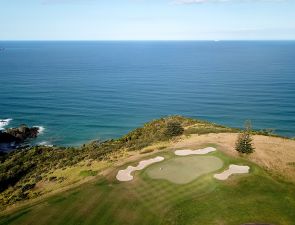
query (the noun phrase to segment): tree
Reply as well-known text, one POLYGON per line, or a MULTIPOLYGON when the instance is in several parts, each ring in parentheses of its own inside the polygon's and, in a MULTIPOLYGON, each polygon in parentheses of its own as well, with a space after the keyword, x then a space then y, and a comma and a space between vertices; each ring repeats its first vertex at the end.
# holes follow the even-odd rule
POLYGON ((251 133, 252 127, 250 121, 246 121, 245 123, 245 127, 244 131, 239 134, 237 139, 235 148, 237 152, 248 154, 253 153, 255 150, 252 144, 253 138, 252 140, 251 133))
POLYGON ((172 122, 168 122, 167 125, 165 132, 165 135, 168 137, 178 136, 182 134, 183 134, 184 130, 182 126, 179 122, 175 122, 171 121, 172 122))

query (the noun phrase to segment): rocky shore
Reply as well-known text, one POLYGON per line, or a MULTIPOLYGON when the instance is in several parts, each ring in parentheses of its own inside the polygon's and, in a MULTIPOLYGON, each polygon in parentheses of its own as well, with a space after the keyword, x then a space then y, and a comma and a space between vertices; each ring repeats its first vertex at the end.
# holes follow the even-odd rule
POLYGON ((20 146, 28 139, 35 138, 37 137, 39 132, 39 128, 37 127, 29 127, 26 125, 22 125, 16 128, 11 128, 7 129, 4 131, 0 131, 0 151, 6 151, 14 149, 20 146))

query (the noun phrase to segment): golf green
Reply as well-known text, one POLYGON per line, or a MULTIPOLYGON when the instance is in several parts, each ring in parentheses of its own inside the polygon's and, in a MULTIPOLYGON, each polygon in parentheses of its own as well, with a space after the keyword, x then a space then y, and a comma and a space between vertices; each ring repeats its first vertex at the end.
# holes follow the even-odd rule
POLYGON ((195 156, 176 157, 156 164, 147 168, 146 172, 150 178, 157 179, 164 179, 177 184, 184 184, 188 183, 205 174, 216 171, 221 168, 222 168, 223 164, 222 160, 216 157, 212 156, 199 156, 193 155, 195 156))
MULTIPOLYGON (((289 225, 294 225, 295 217, 295 187, 293 183, 275 179, 276 178, 258 166, 244 159, 238 158, 232 158, 220 152, 215 152, 213 156, 190 156, 180 157, 170 154, 161 154, 166 160, 155 164, 135 174, 135 179, 130 182, 118 182, 114 176, 119 169, 115 167, 113 172, 105 176, 101 176, 94 180, 72 189, 49 196, 37 202, 33 202, 18 209, 4 213, 0 212, 0 225, 27 225, 31 224, 46 225, 123 225, 133 225, 137 224, 144 225, 218 225, 222 224, 231 225, 254 223, 289 225), (232 182, 220 182, 213 178, 214 172, 208 173, 186 184, 181 185, 163 180, 149 178, 147 171, 162 168, 166 165, 180 163, 179 159, 183 164, 193 165, 222 163, 226 169, 232 164, 249 165, 252 171, 246 176, 236 176, 231 179, 232 182)), ((171 175, 179 175, 180 170, 171 175)), ((176 166, 176 170, 183 168, 176 166)))

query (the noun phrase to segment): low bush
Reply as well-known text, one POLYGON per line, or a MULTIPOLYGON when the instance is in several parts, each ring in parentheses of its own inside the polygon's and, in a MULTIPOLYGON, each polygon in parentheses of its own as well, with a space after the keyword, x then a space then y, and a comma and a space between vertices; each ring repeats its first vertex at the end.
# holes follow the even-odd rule
POLYGON ((140 150, 140 154, 145 154, 153 152, 155 149, 149 148, 151 149, 145 149, 141 151, 140 150))
POLYGON ((182 135, 184 131, 184 129, 181 124, 181 123, 173 121, 169 121, 167 124, 167 126, 164 132, 165 136, 169 137, 168 138, 182 135))
POLYGON ((80 176, 86 177, 91 176, 95 176, 99 173, 97 171, 89 170, 84 170, 80 172, 80 176))

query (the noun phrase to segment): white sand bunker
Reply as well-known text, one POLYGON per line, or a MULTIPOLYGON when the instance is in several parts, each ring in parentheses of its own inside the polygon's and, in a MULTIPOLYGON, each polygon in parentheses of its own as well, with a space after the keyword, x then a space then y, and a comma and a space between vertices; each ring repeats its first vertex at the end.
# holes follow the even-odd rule
POLYGON ((159 156, 151 159, 140 161, 138 165, 136 167, 132 166, 128 166, 127 168, 123 170, 119 170, 116 177, 118 181, 129 181, 133 180, 133 176, 130 174, 134 171, 136 171, 141 170, 150 165, 155 163, 160 162, 164 160, 164 157, 159 156))
POLYGON ((202 155, 207 154, 211 152, 216 151, 216 148, 211 147, 207 147, 207 148, 195 150, 177 150, 175 151, 175 155, 180 156, 195 155, 202 155))
POLYGON ((249 166, 243 166, 235 165, 231 164, 228 169, 223 172, 219 174, 215 174, 214 177, 215 178, 219 180, 226 180, 233 174, 242 174, 249 173, 249 168, 250 170, 249 166))

